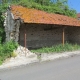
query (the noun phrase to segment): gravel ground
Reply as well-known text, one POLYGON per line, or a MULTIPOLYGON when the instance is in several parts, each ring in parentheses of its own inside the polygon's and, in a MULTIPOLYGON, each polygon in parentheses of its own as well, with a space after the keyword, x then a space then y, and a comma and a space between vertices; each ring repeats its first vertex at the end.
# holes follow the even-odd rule
POLYGON ((23 65, 26 65, 32 63, 37 62, 41 61, 39 62, 45 61, 57 59, 65 57, 68 57, 76 55, 80 55, 80 51, 64 52, 65 53, 51 53, 49 54, 43 53, 39 59, 38 59, 36 54, 31 52, 27 49, 26 49, 21 46, 19 46, 17 50, 14 52, 17 53, 17 57, 13 58, 13 57, 9 59, 6 60, 0 67, 0 69, 3 69, 15 67, 23 65))

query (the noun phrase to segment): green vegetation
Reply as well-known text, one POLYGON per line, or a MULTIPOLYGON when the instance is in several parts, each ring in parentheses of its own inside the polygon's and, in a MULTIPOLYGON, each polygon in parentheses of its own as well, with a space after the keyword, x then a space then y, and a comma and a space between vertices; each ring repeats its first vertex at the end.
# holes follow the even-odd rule
POLYGON ((6 10, 8 6, 8 4, 2 4, 4 5, 0 5, 0 44, 2 44, 5 40, 5 35, 4 24, 4 20, 5 16, 4 18, 4 13, 6 10))
POLYGON ((69 1, 66 0, 21 0, 17 3, 20 5, 30 8, 37 8, 35 9, 46 11, 46 12, 60 14, 65 15, 73 17, 76 17, 76 10, 70 9, 67 2, 69 1))
POLYGON ((3 23, 4 19, 2 15, 2 12, 0 10, 0 43, 2 43, 4 38, 4 36, 2 38, 3 33, 4 34, 4 30, 3 23))
POLYGON ((15 58, 18 54, 14 51, 11 53, 11 56, 15 58))
POLYGON ((39 49, 31 50, 32 52, 39 53, 48 53, 61 52, 70 51, 79 50, 80 49, 80 45, 75 44, 65 43, 64 48, 62 44, 56 45, 57 46, 48 47, 44 47, 39 49))
MULTIPOLYGON (((17 54, 12 51, 17 48, 18 44, 12 41, 4 43, 5 42, 5 38, 4 23, 4 17, 3 15, 5 14, 3 14, 6 10, 9 5, 13 4, 20 5, 30 8, 34 8, 40 10, 47 11, 45 12, 60 14, 69 16, 74 17, 76 17, 76 11, 72 9, 69 8, 68 3, 67 5, 68 0, 0 0, 0 64, 2 64, 5 59, 11 57, 11 56, 15 57, 16 55, 17 54)), ((32 50, 32 52, 46 53, 53 52, 58 52, 69 51, 76 50, 80 48, 80 46, 76 45, 78 44, 74 45, 66 43, 64 46, 64 48, 61 44, 59 45, 54 47, 54 46, 50 48, 47 47, 35 50, 32 50)))
POLYGON ((13 50, 17 48, 18 44, 12 41, 6 42, 5 41, 5 37, 4 24, 4 18, 3 14, 7 8, 8 6, 8 4, 2 4, 4 5, 0 5, 0 63, 1 65, 4 61, 6 59, 12 56, 15 56, 13 54, 13 50), (5 42, 5 43, 4 44, 4 42, 5 42))
POLYGON ((0 44, 0 64, 2 64, 5 59, 15 56, 13 57, 17 56, 13 53, 13 50, 17 48, 18 46, 18 44, 16 42, 10 41, 3 44, 0 44))
POLYGON ((68 5, 68 0, 3 0, 2 3, 3 4, 9 5, 12 4, 21 5, 29 8, 33 8, 44 11, 51 13, 53 13, 65 15, 72 17, 74 17, 75 19, 77 12, 76 14, 76 10, 72 9, 70 9, 70 7, 68 5))

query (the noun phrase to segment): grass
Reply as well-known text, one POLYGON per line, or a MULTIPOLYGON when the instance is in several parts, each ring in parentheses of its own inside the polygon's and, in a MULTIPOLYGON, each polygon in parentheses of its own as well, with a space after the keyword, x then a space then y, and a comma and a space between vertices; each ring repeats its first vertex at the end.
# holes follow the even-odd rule
POLYGON ((61 52, 72 51, 79 50, 80 49, 80 45, 76 44, 65 43, 64 46, 61 44, 55 46, 49 47, 45 47, 38 49, 34 50, 36 49, 30 51, 33 51, 31 52, 38 53, 52 53, 57 52, 57 53, 61 52))
POLYGON ((8 58, 12 57, 16 57, 17 55, 17 54, 13 52, 18 46, 18 43, 17 43, 13 41, 10 41, 3 44, 0 44, 0 65, 8 58))

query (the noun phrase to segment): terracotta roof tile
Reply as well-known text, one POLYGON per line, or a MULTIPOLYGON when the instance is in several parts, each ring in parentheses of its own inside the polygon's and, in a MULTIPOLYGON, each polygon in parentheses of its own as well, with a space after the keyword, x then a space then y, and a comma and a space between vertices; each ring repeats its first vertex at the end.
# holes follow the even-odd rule
POLYGON ((80 26, 80 21, 78 21, 78 20, 67 16, 56 14, 49 13, 42 11, 34 9, 31 9, 20 6, 13 6, 15 5, 11 6, 11 11, 13 14, 15 19, 20 18, 26 23, 37 23, 50 24, 54 24, 65 25, 76 26, 80 26))

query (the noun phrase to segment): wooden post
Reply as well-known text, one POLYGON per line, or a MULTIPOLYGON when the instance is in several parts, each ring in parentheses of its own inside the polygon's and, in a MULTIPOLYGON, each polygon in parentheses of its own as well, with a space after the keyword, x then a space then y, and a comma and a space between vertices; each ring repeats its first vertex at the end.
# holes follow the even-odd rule
POLYGON ((26 49, 26 31, 25 29, 24 40, 24 45, 26 49))
POLYGON ((24 37, 24 41, 25 51, 25 57, 26 55, 26 29, 25 32, 24 37))
POLYGON ((65 38, 65 28, 63 28, 62 37, 62 44, 64 48, 65 38))

